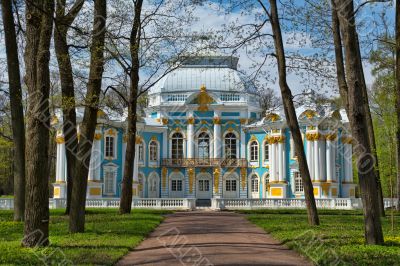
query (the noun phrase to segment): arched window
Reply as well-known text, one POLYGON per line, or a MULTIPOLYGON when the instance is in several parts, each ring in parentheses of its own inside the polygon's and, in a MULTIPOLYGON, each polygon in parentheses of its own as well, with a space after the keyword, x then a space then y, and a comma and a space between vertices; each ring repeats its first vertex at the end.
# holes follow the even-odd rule
POLYGON ((269 161, 269 145, 267 141, 265 141, 264 146, 264 161, 269 161))
POLYGON ((140 142, 137 147, 138 149, 138 161, 140 162, 144 162, 144 146, 143 142, 140 142))
POLYGON ((200 134, 198 138, 198 158, 205 159, 209 158, 210 156, 210 138, 208 134, 204 132, 200 134))
POLYGON ((105 139, 105 157, 113 158, 114 156, 114 137, 112 136, 106 136, 105 139))
POLYGON ((229 133, 225 135, 225 157, 229 159, 236 159, 237 157, 237 139, 234 133, 229 133))
POLYGON ((158 161, 158 143, 154 140, 149 143, 149 160, 153 162, 158 161))
POLYGON ((258 143, 256 141, 252 141, 250 144, 250 161, 258 161, 258 143))
POLYGON ((295 187, 295 191, 296 193, 300 193, 304 192, 304 188, 302 179, 300 173, 301 172, 295 172, 294 175, 295 187))
POLYGON ((182 134, 177 132, 172 135, 172 144, 171 151, 172 159, 182 159, 183 157, 183 136, 182 134))
POLYGON ((258 192, 259 190, 258 177, 255 175, 253 175, 251 179, 251 191, 254 192, 258 192))

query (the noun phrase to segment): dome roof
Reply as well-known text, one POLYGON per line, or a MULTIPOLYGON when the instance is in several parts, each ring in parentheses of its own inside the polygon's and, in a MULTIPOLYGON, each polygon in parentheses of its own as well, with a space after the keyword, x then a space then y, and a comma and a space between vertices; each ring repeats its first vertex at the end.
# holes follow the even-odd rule
POLYGON ((149 94, 161 93, 198 91, 202 86, 206 87, 208 91, 222 91, 241 92, 247 90, 249 87, 236 69, 238 60, 238 58, 229 56, 197 56, 195 57, 188 57, 182 64, 182 66, 171 72, 161 79, 150 89, 149 94))

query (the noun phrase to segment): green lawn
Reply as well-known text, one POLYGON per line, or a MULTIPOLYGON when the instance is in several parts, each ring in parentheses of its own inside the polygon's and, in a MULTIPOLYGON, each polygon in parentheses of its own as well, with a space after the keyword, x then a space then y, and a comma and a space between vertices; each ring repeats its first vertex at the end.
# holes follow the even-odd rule
POLYGON ((306 212, 302 210, 261 210, 259 211, 240 211, 247 214, 250 221, 259 226, 274 237, 293 249, 312 260, 315 264, 322 265, 400 265, 400 215, 398 212, 395 217, 395 232, 391 231, 390 217, 382 219, 385 238, 385 246, 372 246, 364 245, 363 230, 363 217, 361 212, 357 211, 319 211, 321 225, 317 227, 312 227, 308 226, 306 212))
POLYGON ((49 265, 93 264, 110 265, 114 263, 125 254, 143 240, 163 219, 163 214, 168 213, 164 211, 148 210, 134 210, 132 214, 128 215, 119 215, 116 209, 92 209, 87 211, 86 222, 86 232, 81 234, 68 234, 68 217, 64 216, 62 210, 55 210, 51 211, 50 227, 50 246, 46 248, 29 249, 20 247, 20 242, 22 238, 23 224, 20 222, 12 222, 12 211, 0 211, 0 264, 31 265, 43 264, 44 260, 49 265))

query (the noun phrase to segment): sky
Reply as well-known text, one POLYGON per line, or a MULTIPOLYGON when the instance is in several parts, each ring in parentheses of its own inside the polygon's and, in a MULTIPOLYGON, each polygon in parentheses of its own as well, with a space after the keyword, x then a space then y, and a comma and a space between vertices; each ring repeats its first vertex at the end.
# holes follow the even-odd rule
MULTIPOLYGON (((258 11, 250 12, 238 9, 231 13, 227 14, 222 14, 219 6, 214 3, 196 8, 195 14, 199 19, 193 26, 192 30, 201 31, 213 30, 217 31, 222 28, 227 24, 234 22, 240 24, 250 23, 255 20, 255 16, 258 11)), ((394 22, 394 8, 386 4, 379 3, 377 4, 369 4, 362 7, 358 12, 356 19, 359 24, 359 34, 361 38, 365 39, 365 43, 361 47, 365 52, 366 56, 375 43, 373 41, 369 41, 376 32, 381 32, 381 22, 380 14, 385 12, 389 25, 394 22)), ((306 32, 298 31, 295 26, 285 26, 283 32, 283 36, 285 44, 285 50, 289 52, 299 51, 304 55, 318 53, 319 48, 314 46, 312 37, 306 32), (296 36, 299 38, 292 38, 296 36)), ((336 81, 327 85, 320 81, 310 78, 307 83, 307 74, 298 72, 288 74, 288 82, 292 90, 295 95, 306 89, 313 89, 331 95, 337 95, 336 87, 336 81), (331 89, 334 85, 334 90, 331 89)), ((238 51, 239 60, 239 68, 246 72, 253 72, 252 66, 255 62, 262 63, 263 57, 259 54, 249 57, 244 49, 238 51)), ((265 67, 266 76, 275 77, 265 82, 265 85, 275 90, 278 96, 279 88, 275 79, 277 73, 273 58, 268 59, 272 62, 265 67)), ((371 73, 372 67, 367 60, 363 60, 366 81, 368 85, 372 85, 374 78, 371 73)), ((299 6, 305 3, 303 0, 295 0, 294 3, 299 6)), ((281 7, 280 14, 287 13, 285 9, 281 7)), ((356 8, 362 1, 355 1, 356 8)), ((266 28, 266 32, 270 31, 269 24, 266 28)), ((312 23, 308 26, 313 27, 312 23)))
MULTIPOLYGON (((240 25, 253 22, 259 20, 260 10, 258 9, 245 10, 237 8, 231 12, 225 13, 217 3, 220 0, 211 0, 206 4, 199 6, 193 9, 194 15, 197 19, 190 27, 187 31, 198 32, 214 32, 223 31, 227 25, 240 25)), ((369 4, 361 8, 356 18, 358 23, 360 24, 359 31, 360 38, 366 41, 361 45, 366 55, 374 44, 373 40, 369 43, 370 36, 378 32, 382 31, 382 22, 380 18, 380 13, 385 12, 389 25, 393 25, 394 15, 394 8, 382 3, 376 4, 369 4)), ((319 41, 307 31, 303 31, 289 24, 283 27, 283 36, 285 44, 285 49, 288 54, 298 52, 303 56, 310 55, 322 52, 315 44, 319 41)), ((294 95, 296 95, 307 89, 313 89, 331 96, 337 95, 336 84, 336 80, 328 80, 323 78, 317 79, 306 72, 302 71, 291 71, 288 76, 288 82, 292 90, 294 95)), ((260 65, 264 59, 263 54, 272 50, 252 45, 247 49, 239 49, 236 54, 239 58, 239 70, 249 74, 255 71, 254 65, 260 65)), ((260 75, 260 86, 271 88, 279 95, 279 89, 276 78, 277 76, 277 70, 274 58, 268 57, 267 62, 260 75)), ((371 85, 374 79, 371 73, 372 66, 364 59, 364 71, 367 84, 371 85)), ((4 62, 5 57, 4 50, 4 39, 1 37, 0 52, 0 61, 4 62)), ((299 6, 303 5, 305 0, 282 0, 283 2, 290 1, 299 6)), ((283 17, 289 14, 289 11, 280 5, 280 15, 283 17)), ((57 65, 53 53, 52 67, 56 69, 57 65)), ((264 30, 265 34, 271 31, 270 26, 266 25, 264 30)), ((7 77, 2 70, 1 79, 3 80, 7 77)), ((82 56, 83 61, 88 61, 88 56, 82 56)), ((356 7, 362 1, 355 1, 356 7)), ((327 67, 331 73, 334 68, 327 67)), ((309 28, 316 26, 310 23, 309 28)), ((229 0, 221 0, 225 4, 229 0)), ((92 9, 86 11, 89 15, 92 9)), ((225 50, 224 53, 230 53, 225 50)), ((82 64, 78 67, 82 68, 82 64)))

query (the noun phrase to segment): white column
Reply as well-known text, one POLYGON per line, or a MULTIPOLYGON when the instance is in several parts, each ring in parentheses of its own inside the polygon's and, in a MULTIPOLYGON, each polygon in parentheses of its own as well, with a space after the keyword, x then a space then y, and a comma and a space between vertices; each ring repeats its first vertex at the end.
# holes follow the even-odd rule
POLYGON ((281 182, 284 180, 283 173, 284 169, 283 168, 283 143, 280 142, 276 145, 278 145, 278 177, 278 181, 281 182))
POLYGON ((187 123, 187 158, 194 158, 194 127, 193 122, 194 124, 194 120, 192 117, 188 119, 187 123))
POLYGON ((313 143, 310 138, 307 139, 306 152, 306 157, 310 174, 311 179, 313 180, 314 178, 314 172, 313 155, 313 143))
POLYGON ((318 148, 319 152, 318 151, 319 157, 319 168, 320 172, 319 177, 321 181, 326 181, 326 162, 327 164, 326 157, 326 144, 324 139, 323 138, 317 142, 319 142, 318 148))
POLYGON ((282 180, 279 181, 286 181, 286 154, 285 143, 281 143, 283 147, 282 150, 282 180))
POLYGON ((273 142, 270 146, 271 150, 270 165, 270 183, 271 181, 273 182, 277 181, 276 178, 276 144, 274 143, 273 142))
POLYGON ((314 142, 314 154, 313 152, 314 160, 314 179, 315 181, 319 181, 320 180, 319 159, 319 142, 320 141, 316 140, 314 142))
MULTIPOLYGON (((240 158, 242 159, 246 159, 246 144, 245 133, 243 129, 244 126, 246 122, 241 122, 240 135, 240 158)), ((260 148, 261 150, 261 147, 260 148)))
POLYGON ((214 158, 219 158, 223 157, 221 155, 221 129, 220 118, 218 117, 214 117, 214 158))
POLYGON ((138 177, 138 146, 139 145, 135 144, 136 145, 135 150, 134 166, 133 173, 133 181, 137 181, 139 180, 138 177))
POLYGON ((65 143, 63 134, 56 137, 57 147, 57 154, 56 173, 56 181, 59 182, 66 182, 66 158, 65 143))
POLYGON ((327 140, 326 143, 326 158, 327 178, 327 182, 331 182, 333 181, 333 177, 332 172, 333 174, 332 167, 333 169, 332 160, 332 149, 333 147, 332 142, 331 140, 327 140))
POLYGON ((91 181, 99 181, 100 179, 100 175, 101 155, 101 134, 100 132, 96 132, 93 140, 91 152, 90 162, 89 167, 88 180, 91 181))

